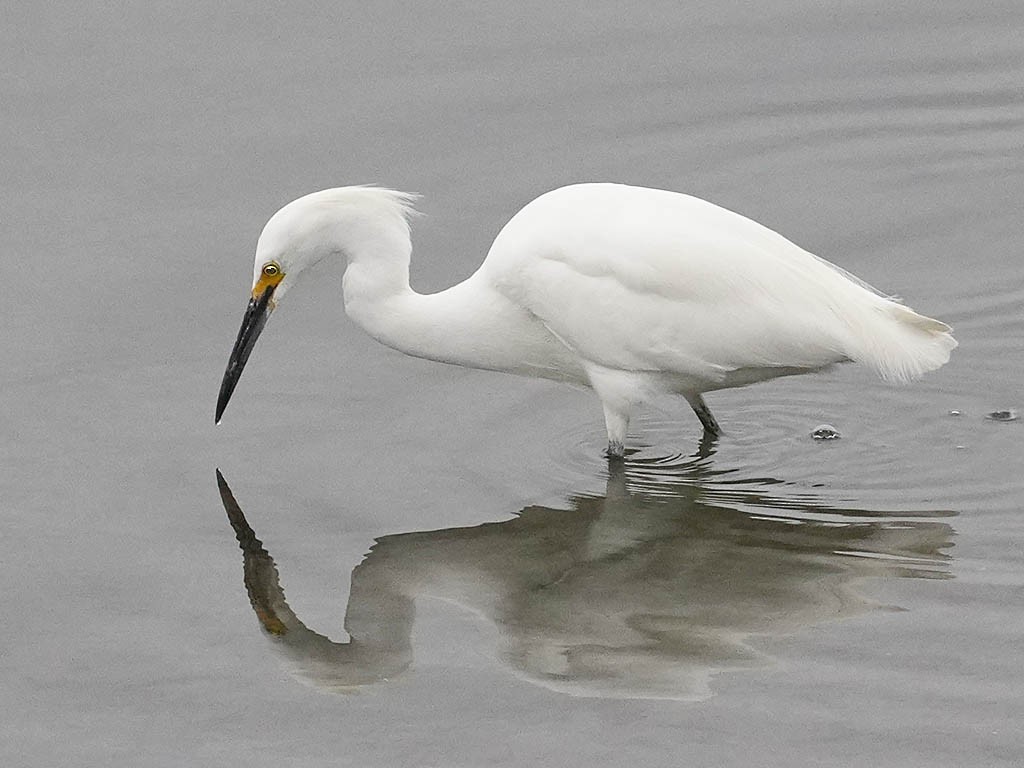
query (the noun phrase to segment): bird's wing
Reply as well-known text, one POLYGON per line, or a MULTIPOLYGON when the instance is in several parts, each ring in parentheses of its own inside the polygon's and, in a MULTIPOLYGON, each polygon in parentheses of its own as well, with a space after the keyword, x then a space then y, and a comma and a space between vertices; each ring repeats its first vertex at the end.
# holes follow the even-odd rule
POLYGON ((611 185, 580 185, 550 192, 522 210, 500 233, 484 265, 494 288, 538 317, 553 333, 585 359, 613 369, 675 372, 713 382, 723 380, 732 371, 754 368, 818 368, 847 358, 843 347, 851 328, 842 316, 843 302, 884 300, 833 267, 755 222, 696 198, 674 193, 611 185))

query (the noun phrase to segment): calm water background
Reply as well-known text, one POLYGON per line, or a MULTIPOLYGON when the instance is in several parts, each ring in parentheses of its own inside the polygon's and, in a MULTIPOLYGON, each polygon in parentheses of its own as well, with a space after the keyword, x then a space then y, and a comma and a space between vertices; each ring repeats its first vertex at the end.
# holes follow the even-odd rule
POLYGON ((1024 13, 1019 2, 845 3, 795 0, 760 3, 445 3, 8 4, 0 34, 3 159, 2 502, 4 613, 0 757, 7 766, 346 765, 762 765, 1009 766, 1024 762, 1024 425, 986 420, 987 411, 1024 407, 1024 223, 1024 13), (519 206, 546 189, 577 180, 614 180, 688 191, 749 215, 954 327, 961 345, 948 366, 910 388, 889 388, 855 368, 710 396, 727 437, 700 454, 695 420, 684 403, 654 406, 632 431, 638 451, 622 473, 608 477, 600 409, 591 395, 551 384, 438 366, 380 348, 343 317, 337 265, 293 292, 262 338, 221 428, 211 419, 218 383, 245 304, 256 234, 278 206, 307 191, 346 183, 378 183, 423 194, 414 232, 414 285, 434 291, 472 273, 499 227, 519 206), (345 694, 327 689, 335 667, 261 629, 249 602, 341 642, 351 583, 350 628, 391 627, 415 659, 404 675, 345 694), (258 539, 245 565, 219 496, 213 469, 220 466, 258 539), (817 423, 832 422, 845 437, 825 444, 807 438, 817 423), (272 555, 291 608, 279 602, 272 555), (416 599, 415 623, 394 606, 416 599))

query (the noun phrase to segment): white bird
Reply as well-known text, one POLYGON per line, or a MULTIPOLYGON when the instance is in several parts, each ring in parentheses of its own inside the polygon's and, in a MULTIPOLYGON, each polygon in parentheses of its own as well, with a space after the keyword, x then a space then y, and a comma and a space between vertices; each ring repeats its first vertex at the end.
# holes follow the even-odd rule
POLYGON ((610 457, 622 456, 630 417, 640 403, 665 392, 684 396, 709 434, 718 435, 721 429, 702 398, 703 393, 821 369, 847 360, 865 364, 887 380, 906 381, 943 365, 957 344, 946 324, 918 314, 757 222, 698 198, 674 192, 606 183, 587 183, 558 188, 531 201, 504 226, 479 269, 464 281, 436 294, 417 294, 409 285, 411 195, 373 187, 343 187, 312 193, 287 204, 268 221, 257 243, 251 299, 221 385, 216 414, 218 423, 253 347, 270 314, 303 270, 328 257, 347 259, 342 288, 345 311, 375 339, 406 354, 451 364, 550 379, 592 387, 603 404, 610 457))

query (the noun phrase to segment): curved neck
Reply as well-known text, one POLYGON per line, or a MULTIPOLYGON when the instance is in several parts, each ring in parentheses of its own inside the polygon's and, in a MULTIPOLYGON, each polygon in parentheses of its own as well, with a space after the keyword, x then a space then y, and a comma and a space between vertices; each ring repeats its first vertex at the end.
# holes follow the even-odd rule
POLYGON ((569 381, 585 382, 586 378, 575 357, 533 314, 511 301, 495 288, 483 269, 447 290, 432 294, 418 294, 409 286, 409 264, 411 247, 407 231, 385 230, 373 238, 365 238, 358 249, 347 251, 348 265, 342 282, 345 312, 368 333, 382 343, 409 355, 457 365, 569 381))
POLYGON ((418 294, 406 284, 389 291, 381 282, 361 288, 364 278, 362 267, 352 264, 345 275, 345 310, 369 334, 382 343, 408 355, 456 365, 584 384, 587 379, 575 356, 533 315, 501 294, 479 272, 450 288, 434 294, 418 294))
POLYGON ((474 328, 486 323, 488 309, 471 300, 467 302, 462 296, 472 299, 472 293, 455 287, 434 295, 421 295, 412 290, 409 283, 409 266, 412 248, 407 227, 383 226, 377 220, 370 226, 364 226, 354 247, 350 244, 345 251, 348 263, 343 278, 343 299, 346 313, 374 338, 386 345, 410 355, 446 362, 465 363, 465 345, 460 356, 458 346, 453 343, 452 330, 474 328))
POLYGON ((375 266, 368 268, 353 262, 346 272, 344 282, 345 310, 365 331, 383 344, 409 355, 462 366, 506 371, 516 369, 521 361, 516 354, 517 342, 529 342, 530 338, 519 338, 529 323, 524 313, 474 276, 448 289, 434 294, 420 294, 409 288, 407 276, 375 266))

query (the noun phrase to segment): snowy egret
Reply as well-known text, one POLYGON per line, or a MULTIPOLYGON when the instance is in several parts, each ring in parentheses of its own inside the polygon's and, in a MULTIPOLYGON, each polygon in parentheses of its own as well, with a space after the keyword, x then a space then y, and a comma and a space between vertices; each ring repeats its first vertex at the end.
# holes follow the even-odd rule
POLYGON ((266 320, 302 271, 329 256, 348 260, 341 286, 346 313, 377 340, 406 354, 451 364, 551 379, 592 387, 603 404, 610 456, 622 456, 630 417, 640 403, 662 393, 681 395, 688 401, 709 435, 721 432, 702 393, 818 370, 849 360, 867 365, 888 381, 905 381, 944 365, 956 343, 947 324, 922 316, 756 222, 698 198, 674 192, 606 183, 587 183, 558 188, 530 202, 502 228, 480 268, 464 281, 436 294, 417 294, 409 285, 411 195, 374 187, 344 187, 312 193, 283 206, 267 223, 257 242, 251 299, 224 375, 215 412, 218 423, 266 320))

